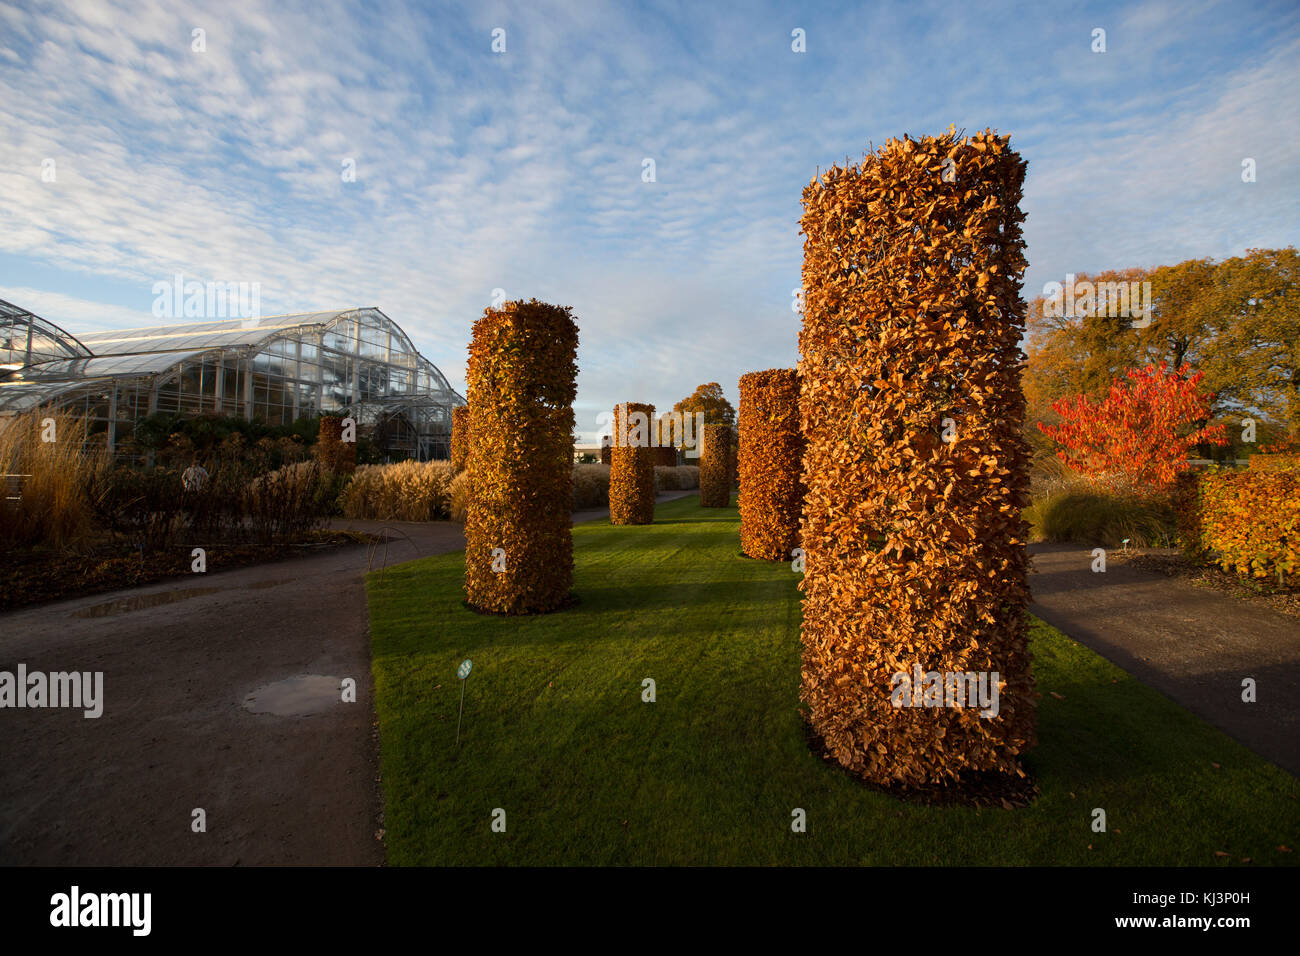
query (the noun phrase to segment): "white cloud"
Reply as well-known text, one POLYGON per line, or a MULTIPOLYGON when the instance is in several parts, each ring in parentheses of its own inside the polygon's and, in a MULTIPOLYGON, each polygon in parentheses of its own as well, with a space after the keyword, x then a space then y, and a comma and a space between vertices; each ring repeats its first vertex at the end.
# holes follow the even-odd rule
POLYGON ((777 7, 740 12, 695 7, 646 12, 604 3, 543 10, 491 4, 441 8, 437 17, 340 1, 293 11, 271 0, 225 3, 142 2, 0 10, 5 32, 0 61, 0 252, 66 271, 82 289, 94 277, 139 288, 139 309, 112 310, 7 276, 15 301, 81 328, 148 323, 151 283, 180 271, 199 280, 259 281, 268 313, 375 304, 400 323, 463 392, 465 340, 495 287, 575 306, 582 332, 580 404, 595 409, 638 396, 668 406, 703 381, 718 380, 734 400, 739 373, 793 363, 798 319, 788 308, 800 271, 799 196, 814 172, 903 132, 939 132, 951 122, 1008 131, 1031 163, 1025 203, 1032 277, 1039 283, 1068 271, 1168 261, 1296 241, 1297 118, 1290 106, 1300 50, 1285 24, 1263 55, 1201 72, 1176 70, 1172 57, 1206 31, 1205 21, 1151 2, 1116 20, 1115 51, 1137 36, 1158 33, 1163 59, 1087 56, 1087 17, 1024 12, 1002 18, 940 4, 797 16, 777 7), (1240 158, 1259 161, 1259 183, 1239 183, 1240 158), (790 53, 789 31, 808 29, 809 53, 790 53), (509 54, 490 53, 490 32, 507 27, 509 54), (656 158, 658 183, 640 182, 644 156, 656 158), (207 53, 190 51, 190 29, 207 30, 207 53), (57 161, 57 183, 40 181, 44 158, 57 161), (341 162, 356 159, 357 182, 342 182, 341 162))
POLYGON ((0 298, 15 304, 53 323, 69 333, 87 332, 158 325, 158 321, 149 310, 142 311, 88 300, 66 294, 30 288, 0 285, 0 298))

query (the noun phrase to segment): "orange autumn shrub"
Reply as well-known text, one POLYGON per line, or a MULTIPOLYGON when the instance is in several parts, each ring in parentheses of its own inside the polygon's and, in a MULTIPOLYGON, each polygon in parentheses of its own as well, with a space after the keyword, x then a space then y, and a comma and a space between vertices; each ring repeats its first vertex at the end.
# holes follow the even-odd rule
POLYGON ((1300 454, 1292 453, 1255 453, 1249 459, 1249 467, 1251 471, 1280 471, 1300 469, 1300 454))
POLYGON ((960 787, 966 780, 1024 777, 1020 759, 1034 743, 1035 701, 1028 648, 1026 523, 1020 515, 1028 500, 1028 446, 1020 434, 1026 410, 1020 381, 1025 305, 1020 295, 1024 262, 1020 204, 1026 163, 992 130, 959 139, 952 130, 943 135, 892 140, 855 166, 830 168, 804 190, 803 326, 800 335, 800 407, 805 455, 802 699, 829 755, 873 784, 904 787, 960 787), (925 706, 910 683, 914 668, 939 674, 998 674, 998 710, 992 717, 971 706, 925 706))
POLYGON ((739 438, 737 471, 740 478, 739 509, 741 521, 740 534, 742 550, 749 557, 776 561, 791 560, 792 550, 797 546, 804 488, 801 475, 804 443, 799 422, 799 386, 797 373, 792 369, 772 369, 746 374, 740 378, 739 438))
POLYGON ((336 473, 346 474, 356 470, 356 441, 342 441, 344 420, 336 416, 321 416, 318 427, 318 438, 314 451, 317 458, 325 468, 336 473))
POLYGON ((733 433, 730 424, 710 424, 704 426, 701 438, 702 446, 699 469, 700 481, 700 503, 702 507, 729 508, 734 477, 734 458, 733 433))
POLYGON ((533 300, 508 302, 499 308, 488 308, 475 324, 469 349, 468 384, 470 445, 463 487, 468 490, 465 526, 466 593, 469 605, 482 610, 513 615, 554 610, 567 604, 573 583, 573 557, 571 529, 573 403, 576 393, 578 331, 570 309, 533 300))
POLYGON ((1202 393, 1199 387, 1204 375, 1185 365, 1175 370, 1164 364, 1126 371, 1125 376, 1114 378, 1106 397, 1097 401, 1084 394, 1060 399, 1051 405, 1061 421, 1053 426, 1038 422, 1037 427, 1059 445, 1058 458, 1091 481, 1138 494, 1168 491, 1181 471, 1186 470, 1189 453, 1202 443, 1221 446, 1227 444, 1224 425, 1201 425, 1210 415, 1212 397, 1202 393))
POLYGON ((610 520, 613 525, 638 525, 653 523, 655 502, 654 450, 650 445, 650 427, 654 420, 654 405, 628 402, 615 407, 611 456, 609 495, 610 520))
POLYGON ((1300 564, 1300 470, 1293 467, 1268 467, 1256 470, 1253 457, 1251 470, 1209 471, 1181 478, 1176 498, 1183 549, 1190 555, 1207 560, 1230 572, 1254 578, 1278 578, 1283 581, 1294 575, 1300 564))
POLYGON ((450 441, 450 459, 454 473, 458 474, 466 468, 469 446, 469 406, 458 406, 452 409, 452 427, 450 441))

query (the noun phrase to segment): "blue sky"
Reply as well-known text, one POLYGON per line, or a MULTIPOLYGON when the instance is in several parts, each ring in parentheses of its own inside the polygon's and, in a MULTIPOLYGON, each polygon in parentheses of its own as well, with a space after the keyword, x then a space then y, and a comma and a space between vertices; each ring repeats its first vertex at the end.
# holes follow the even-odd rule
POLYGON ((573 306, 580 327, 578 432, 594 437, 599 413, 626 399, 668 407, 704 381, 720 381, 734 404, 741 373, 795 363, 798 316, 789 307, 801 268, 800 193, 817 171, 898 136, 995 127, 1028 159, 1026 299, 1069 272, 1159 264, 1300 243, 1300 7, 1293 2, 1086 4, 726 4, 226 2, 0 3, 0 295, 76 332, 151 324, 152 285, 179 272, 199 281, 260 282, 263 314, 374 304, 396 320, 463 393, 466 340, 494 291, 573 306), (1257 182, 1241 182, 1241 161, 1256 160, 1257 182), (1106 30, 1106 53, 1091 52, 1093 29, 1106 30), (505 29, 506 53, 491 51, 495 28, 505 29), (805 31, 806 53, 791 51, 794 29, 805 31), (643 159, 654 159, 656 182, 642 182, 643 159), (343 182, 343 160, 355 160, 356 182, 343 182), (205 30, 206 51, 192 50, 193 29, 205 30), (42 181, 44 160, 54 159, 55 182, 42 181))

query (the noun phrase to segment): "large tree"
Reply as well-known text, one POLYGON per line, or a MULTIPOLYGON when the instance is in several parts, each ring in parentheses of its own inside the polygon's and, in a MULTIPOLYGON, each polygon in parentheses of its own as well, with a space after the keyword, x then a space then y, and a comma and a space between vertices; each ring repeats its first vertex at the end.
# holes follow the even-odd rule
POLYGON ((1255 408, 1284 425, 1293 435, 1300 431, 1300 259, 1294 246, 1278 250, 1249 249, 1244 257, 1233 257, 1218 265, 1213 302, 1219 320, 1218 347, 1202 364, 1213 387, 1225 387, 1218 383, 1231 381, 1231 398, 1244 409, 1255 408))
MULTIPOLYGON (((664 416, 660 418, 661 426, 660 443, 666 445, 671 444, 682 448, 684 436, 676 432, 675 422, 700 412, 704 414, 704 425, 721 424, 736 427, 736 411, 726 398, 719 382, 700 384, 691 395, 674 404, 673 412, 677 417, 664 416)), ((697 430, 691 432, 697 442, 700 436, 697 430)))
MULTIPOLYGON (((1056 423, 1052 403, 1063 396, 1081 394, 1100 398, 1126 369, 1148 365, 1189 366, 1204 372, 1204 388, 1216 395, 1207 420, 1237 422, 1244 417, 1258 417, 1264 434, 1300 429, 1300 297, 1297 293, 1297 256, 1296 249, 1248 250, 1247 255, 1218 262, 1201 258, 1152 269, 1130 269, 1076 275, 1076 282, 1150 282, 1151 293, 1149 323, 1136 316, 1111 316, 1101 310, 1065 315, 1047 295, 1030 301, 1027 319, 1025 390, 1030 412, 1027 422, 1056 423)), ((1041 450, 1042 436, 1026 435, 1041 450)))

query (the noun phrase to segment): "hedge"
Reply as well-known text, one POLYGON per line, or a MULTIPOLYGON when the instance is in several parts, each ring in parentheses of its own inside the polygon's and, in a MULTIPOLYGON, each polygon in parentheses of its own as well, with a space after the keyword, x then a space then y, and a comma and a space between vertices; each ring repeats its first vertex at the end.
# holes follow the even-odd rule
POLYGON ((573 559, 571 529, 573 403, 576 393, 578 331, 570 309, 531 300, 506 302, 500 309, 488 308, 474 326, 467 371, 470 445, 467 459, 466 570, 465 586, 469 605, 482 610, 511 614, 551 611, 568 604, 573 581, 573 559))
POLYGON ((690 490, 698 488, 699 478, 699 468, 695 466, 683 465, 674 467, 660 466, 654 467, 656 491, 690 490))
POLYGON ((609 494, 610 520, 613 525, 634 525, 649 524, 653 521, 655 500, 653 448, 649 444, 651 427, 654 421, 654 405, 638 403, 624 403, 614 408, 614 417, 609 494), (646 416, 644 424, 636 413, 646 416))
POLYGON ((665 467, 674 468, 678 466, 678 451, 676 447, 669 445, 658 445, 652 449, 653 455, 653 463, 655 467, 665 467))
POLYGON ((801 474, 804 442, 800 428, 798 374, 790 368, 748 373, 740 378, 739 440, 737 469, 741 484, 739 498, 741 550, 749 557, 768 560, 790 560, 798 539, 804 489, 801 474))
POLYGON ((724 424, 704 425, 702 432, 702 447, 700 461, 700 503, 702 507, 726 507, 730 505, 732 487, 734 480, 734 438, 731 426, 724 424))
POLYGON ((1020 382, 1025 305, 1020 296, 1024 260, 1019 207, 1026 163, 990 130, 960 140, 952 130, 943 135, 891 141, 856 166, 832 167, 804 189, 803 325, 800 336, 800 408, 805 450, 802 700, 827 752, 857 776, 886 788, 961 789, 994 779, 1023 793, 1021 757, 1033 744, 1035 707, 1028 646, 1026 525, 1020 513, 1028 501, 1028 447, 1020 435, 1026 406, 1020 382), (997 716, 984 717, 976 706, 930 706, 910 680, 916 667, 925 675, 999 675, 997 716))
POLYGON ((610 467, 602 464, 574 464, 572 475, 572 511, 605 507, 608 501, 611 473, 610 467))
POLYGON ((1300 454, 1288 453, 1275 453, 1269 454, 1257 453, 1250 456, 1248 466, 1251 471, 1266 471, 1295 470, 1300 469, 1300 454))
POLYGON ((1253 457, 1251 470, 1197 473, 1180 476, 1177 495, 1180 535, 1184 550, 1196 558, 1207 560, 1228 571, 1256 578, 1278 577, 1283 583, 1300 565, 1300 470, 1283 467, 1256 471, 1253 457))

